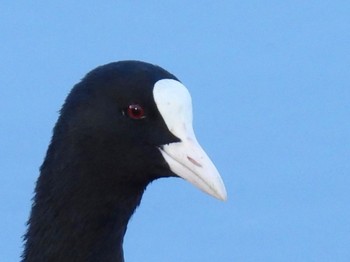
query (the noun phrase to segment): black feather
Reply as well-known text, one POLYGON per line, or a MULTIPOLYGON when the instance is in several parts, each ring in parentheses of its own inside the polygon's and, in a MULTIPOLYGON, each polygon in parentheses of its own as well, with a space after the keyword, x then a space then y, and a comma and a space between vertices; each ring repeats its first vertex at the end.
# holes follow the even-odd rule
POLYGON ((158 111, 153 98, 152 92, 155 81, 166 78, 175 79, 177 78, 158 66, 136 61, 124 61, 101 66, 87 74, 85 78, 72 89, 62 108, 60 116, 54 129, 52 140, 41 168, 35 191, 35 195, 31 213, 28 223, 28 230, 25 236, 25 247, 22 257, 24 262, 78 261, 90 262, 94 261, 113 262, 123 261, 123 238, 127 228, 127 223, 140 202, 144 190, 151 181, 161 177, 174 176, 157 147, 168 143, 180 141, 170 133, 158 111), (145 108, 147 117, 141 121, 128 118, 123 112, 130 103, 141 103, 145 108))

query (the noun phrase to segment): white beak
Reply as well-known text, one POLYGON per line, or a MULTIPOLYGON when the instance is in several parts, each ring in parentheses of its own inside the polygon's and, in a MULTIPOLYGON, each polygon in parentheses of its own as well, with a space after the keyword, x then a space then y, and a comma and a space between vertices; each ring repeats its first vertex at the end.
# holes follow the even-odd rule
POLYGON ((226 200, 227 196, 226 190, 218 171, 212 162, 196 140, 188 139, 181 142, 165 145, 161 150, 162 155, 169 165, 172 172, 185 179, 203 191, 221 200, 226 200))
POLYGON ((216 168, 208 156, 197 141, 192 128, 192 106, 190 94, 185 86, 176 80, 164 79, 157 82, 154 87, 154 98, 158 108, 170 132, 171 132, 182 141, 161 146, 160 150, 164 158, 167 162, 172 172, 193 184, 203 191, 221 200, 227 200, 227 195, 226 190, 223 182, 216 168))

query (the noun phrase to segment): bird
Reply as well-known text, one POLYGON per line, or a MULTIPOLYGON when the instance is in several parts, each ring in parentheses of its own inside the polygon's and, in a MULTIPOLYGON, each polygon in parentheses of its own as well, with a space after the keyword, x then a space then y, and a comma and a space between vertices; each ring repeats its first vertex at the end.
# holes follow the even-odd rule
POLYGON ((143 193, 148 185, 159 178, 172 177, 180 177, 217 199, 226 200, 227 194, 223 181, 217 169, 196 139, 192 124, 192 102, 190 93, 184 84, 175 76, 159 66, 145 62, 133 60, 123 60, 99 66, 88 73, 71 89, 62 106, 35 186, 31 209, 24 238, 24 246, 21 258, 21 262, 81 262, 120 262, 124 262, 123 241, 129 220, 140 203, 143 193))

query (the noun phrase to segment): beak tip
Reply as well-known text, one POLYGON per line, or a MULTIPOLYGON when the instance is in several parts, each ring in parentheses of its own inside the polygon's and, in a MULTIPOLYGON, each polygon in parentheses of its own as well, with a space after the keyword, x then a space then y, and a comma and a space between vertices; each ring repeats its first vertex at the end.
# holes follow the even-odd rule
POLYGON ((227 201, 227 192, 225 187, 221 179, 220 180, 221 184, 214 186, 216 187, 211 187, 211 189, 209 190, 203 190, 202 188, 203 191, 217 199, 224 202, 227 201))
POLYGON ((228 201, 227 200, 227 194, 226 189, 225 191, 218 193, 217 193, 215 197, 219 200, 223 201, 224 202, 228 201))
POLYGON ((224 202, 228 201, 227 200, 227 196, 226 195, 222 197, 218 200, 220 200, 224 202))

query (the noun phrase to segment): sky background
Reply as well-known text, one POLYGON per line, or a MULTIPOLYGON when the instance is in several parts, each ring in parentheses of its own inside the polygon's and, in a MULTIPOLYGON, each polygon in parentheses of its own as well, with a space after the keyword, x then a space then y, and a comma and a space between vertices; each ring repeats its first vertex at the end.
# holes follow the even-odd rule
POLYGON ((337 0, 233 1, 42 1, 14 1, 2 0, 0 6, 0 261, 9 262, 18 261, 22 248, 21 236, 25 231, 25 223, 29 214, 34 186, 60 108, 69 90, 91 69, 108 62, 129 59, 142 60, 160 65, 177 76, 191 91, 194 107, 194 127, 198 139, 220 171, 228 192, 228 202, 221 202, 203 193, 185 181, 176 178, 158 180, 149 186, 138 209, 129 224, 124 246, 126 262, 152 261, 183 262, 280 261, 350 261, 350 2, 337 0))

